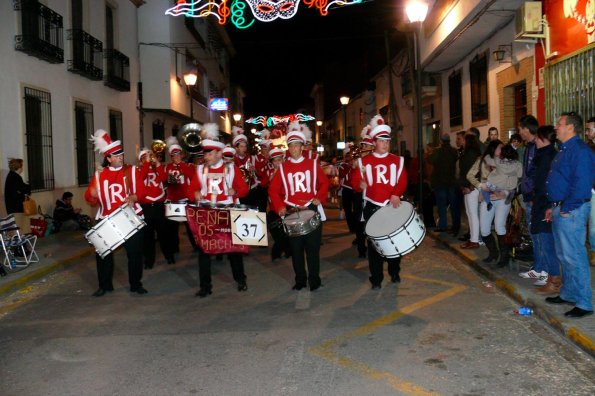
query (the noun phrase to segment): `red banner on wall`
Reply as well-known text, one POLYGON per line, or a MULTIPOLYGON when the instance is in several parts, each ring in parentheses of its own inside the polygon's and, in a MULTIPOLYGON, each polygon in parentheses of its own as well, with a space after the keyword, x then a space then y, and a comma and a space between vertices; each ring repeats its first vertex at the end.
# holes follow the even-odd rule
POLYGON ((247 254, 249 251, 249 246, 245 245, 232 244, 231 222, 231 218, 229 210, 221 210, 186 206, 186 212, 188 223, 197 245, 207 254, 238 253, 243 253, 247 254))
POLYGON ((595 2, 587 0, 548 0, 544 2, 544 12, 550 27, 550 46, 552 52, 558 52, 558 58, 578 50, 595 41, 595 2))

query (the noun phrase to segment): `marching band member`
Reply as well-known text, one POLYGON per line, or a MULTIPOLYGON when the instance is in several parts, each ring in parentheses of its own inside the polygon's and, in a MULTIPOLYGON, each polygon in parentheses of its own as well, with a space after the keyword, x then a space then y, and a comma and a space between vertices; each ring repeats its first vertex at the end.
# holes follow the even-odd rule
MULTIPOLYGON (((318 162, 312 159, 304 158, 302 154, 302 149, 307 139, 300 130, 299 122, 295 121, 290 124, 288 129, 287 140, 290 156, 281 166, 273 178, 269 187, 269 196, 274 209, 283 218, 288 212, 287 206, 300 209, 306 208, 320 213, 322 221, 326 220, 322 206, 327 197, 328 182, 318 162)), ((289 238, 290 242, 295 279, 294 290, 301 290, 309 283, 311 292, 321 287, 321 280, 319 275, 320 259, 320 250, 322 234, 322 224, 317 229, 306 235, 289 238), (304 250, 306 255, 308 268, 308 275, 305 269, 304 250)))
MULTIPOLYGON (((403 158, 390 153, 390 136, 391 128, 385 124, 381 116, 377 115, 370 122, 371 129, 370 136, 374 143, 374 152, 361 160, 361 172, 353 172, 352 186, 358 185, 363 189, 364 206, 363 211, 364 219, 366 223, 378 209, 389 204, 396 208, 400 205, 400 198, 405 192, 407 185, 407 177, 403 158)), ((376 250, 372 244, 368 244, 368 261, 371 275, 369 279, 372 285, 372 289, 380 289, 383 278, 383 263, 385 259, 388 263, 388 271, 393 283, 400 282, 400 258, 384 258, 376 250)))
POLYGON ((248 150, 248 138, 244 134, 244 130, 236 126, 232 127, 233 138, 232 145, 236 149, 236 154, 234 158, 235 164, 244 174, 244 178, 250 190, 248 195, 240 200, 242 204, 245 204, 251 206, 258 206, 259 196, 262 192, 261 190, 257 188, 259 184, 258 178, 256 176, 256 156, 250 154, 248 150))
POLYGON ((354 213, 353 192, 351 184, 352 158, 350 147, 346 147, 343 152, 343 161, 337 167, 339 179, 339 185, 341 190, 340 195, 341 195, 342 207, 345 214, 345 217, 348 227, 350 233, 355 233, 356 224, 355 223, 354 213))
POLYGON ((302 155, 306 158, 312 159, 317 161, 320 159, 317 151, 313 147, 313 141, 312 132, 310 128, 305 124, 301 124, 300 128, 306 139, 306 143, 304 146, 302 155))
MULTIPOLYGON (((194 198, 198 201, 204 200, 215 203, 234 204, 236 197, 242 198, 248 194, 248 186, 242 177, 241 172, 237 166, 225 164, 222 158, 222 152, 226 145, 218 141, 218 132, 216 124, 205 124, 206 138, 202 142, 202 146, 205 153, 205 164, 197 166, 195 172, 192 183, 191 191, 195 191, 194 198)), ((212 294, 211 265, 211 255, 205 253, 199 248, 198 262, 199 266, 199 282, 200 288, 195 295, 202 298, 212 294)), ((237 284, 238 291, 247 291, 246 276, 244 272, 243 257, 241 253, 229 253, 228 257, 230 261, 233 277, 237 284)))
MULTIPOLYGON (((274 241, 271 252, 271 261, 281 257, 283 252, 285 254, 285 259, 291 256, 288 237, 285 233, 282 226, 280 216, 272 209, 267 212, 267 223, 274 241)), ((285 152, 278 148, 273 148, 269 154, 269 161, 268 166, 262 169, 260 178, 262 187, 268 190, 271 181, 283 162, 285 157, 285 152)))
MULTIPOLYGON (((142 217, 142 209, 137 201, 143 198, 142 184, 137 191, 137 175, 136 166, 124 165, 124 156, 121 142, 117 140, 112 142, 107 132, 101 129, 96 131, 92 139, 94 143, 95 150, 104 155, 103 169, 94 174, 85 193, 85 200, 92 206, 100 205, 95 220, 102 220, 124 204, 132 206, 136 213, 142 217)), ((123 245, 126 251, 128 260, 128 272, 130 291, 139 294, 146 294, 147 290, 142 286, 142 252, 143 230, 141 229, 131 236, 123 245)), ((96 253, 96 260, 99 288, 91 295, 95 297, 103 296, 106 292, 114 291, 113 282, 114 261, 113 252, 103 258, 96 253)))
POLYGON ((274 147, 272 141, 268 140, 271 132, 264 128, 261 135, 261 139, 258 144, 260 152, 255 159, 255 170, 257 178, 260 182, 257 187, 258 191, 257 196, 258 201, 257 204, 259 212, 266 212, 268 203, 268 198, 267 191, 269 180, 264 180, 262 179, 268 177, 266 170, 271 166, 270 157, 270 152, 274 147))
POLYGON ((226 146, 222 151, 222 157, 225 164, 233 164, 236 151, 235 149, 229 146, 226 146))
POLYGON ((168 263, 173 261, 174 250, 173 239, 168 236, 166 229, 165 207, 164 204, 166 198, 165 177, 165 166, 159 162, 159 159, 147 148, 143 148, 139 154, 139 159, 141 162, 141 166, 139 170, 139 180, 143 182, 145 193, 144 197, 139 202, 143 210, 145 221, 147 225, 144 229, 143 251, 144 257, 144 268, 149 269, 153 268, 155 261, 155 232, 163 254, 168 263))
MULTIPOLYGON (((171 160, 165 167, 166 180, 167 184, 167 200, 174 202, 182 202, 187 201, 187 189, 189 188, 191 179, 195 171, 195 165, 183 162, 183 149, 179 144, 175 136, 169 136, 166 141, 171 160)), ((172 240, 174 248, 174 252, 179 252, 179 222, 167 219, 166 222, 167 233, 172 240)), ((191 243, 195 250, 197 250, 187 224, 186 222, 187 232, 191 243)), ((175 256, 172 254, 167 260, 168 264, 175 264, 175 256)))
POLYGON ((362 217, 363 203, 363 190, 358 183, 358 185, 354 185, 352 181, 355 176, 355 173, 361 174, 363 170, 361 163, 361 159, 368 155, 370 151, 374 146, 374 142, 369 136, 370 128, 368 124, 362 131, 360 145, 360 158, 352 161, 352 167, 350 181, 352 183, 353 199, 353 214, 355 223, 356 243, 359 258, 366 258, 366 247, 365 224, 362 217))

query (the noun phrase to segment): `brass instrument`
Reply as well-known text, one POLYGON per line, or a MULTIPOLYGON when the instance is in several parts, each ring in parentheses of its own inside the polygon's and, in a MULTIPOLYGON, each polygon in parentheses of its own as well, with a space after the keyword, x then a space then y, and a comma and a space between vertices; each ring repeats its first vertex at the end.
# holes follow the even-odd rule
POLYGON ((164 141, 157 139, 156 139, 152 141, 150 148, 151 149, 150 162, 154 162, 156 160, 162 160, 163 158, 163 154, 165 151, 167 147, 166 143, 164 141))
POLYGON ((363 154, 366 154, 370 152, 374 151, 374 149, 373 147, 364 149, 364 148, 357 147, 351 152, 352 156, 352 158, 359 158, 363 156, 363 154))
POLYGON ((178 140, 182 148, 187 152, 191 154, 197 153, 202 150, 201 143, 202 143, 202 139, 200 135, 201 125, 197 123, 191 123, 183 125, 178 134, 178 140))

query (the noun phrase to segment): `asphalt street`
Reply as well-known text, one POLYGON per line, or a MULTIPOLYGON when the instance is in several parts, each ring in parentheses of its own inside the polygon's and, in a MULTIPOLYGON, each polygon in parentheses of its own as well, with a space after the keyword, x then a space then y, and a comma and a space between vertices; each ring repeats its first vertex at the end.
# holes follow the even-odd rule
POLYGON ((426 395, 591 395, 595 393, 595 361, 534 317, 513 314, 518 305, 466 267, 459 258, 427 236, 422 246, 402 260, 402 283, 393 285, 386 276, 381 290, 370 290, 366 260, 359 259, 343 221, 331 220, 324 224, 324 244, 321 249, 323 287, 315 292, 291 290, 293 275, 290 259, 270 261, 268 249, 254 248, 245 260, 249 291, 237 292, 227 260, 214 263, 213 295, 202 299, 193 296, 197 288, 197 257, 182 235, 182 252, 174 266, 160 261, 154 269, 145 270, 143 281, 150 294, 140 296, 128 291, 124 251, 116 253, 115 291, 97 299, 90 296, 97 286, 94 259, 90 257, 0 300, 0 395, 20 395, 426 395))

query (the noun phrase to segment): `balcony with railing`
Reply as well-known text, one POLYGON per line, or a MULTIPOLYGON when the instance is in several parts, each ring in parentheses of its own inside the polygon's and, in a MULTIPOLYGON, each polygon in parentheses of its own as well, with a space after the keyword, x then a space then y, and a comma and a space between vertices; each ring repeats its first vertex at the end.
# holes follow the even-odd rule
POLYGON ((21 34, 15 36, 15 49, 51 63, 64 63, 63 36, 63 20, 62 16, 54 11, 35 0, 14 0, 14 9, 20 12, 21 34))
POLYGON ((106 72, 104 75, 104 85, 119 91, 130 91, 129 62, 129 57, 114 49, 106 49, 103 56, 107 59, 106 72))
POLYGON ((102 42, 81 29, 72 29, 67 31, 67 39, 72 41, 72 59, 68 61, 68 70, 72 72, 88 78, 92 80, 98 81, 103 78, 102 59, 103 46, 102 42))

